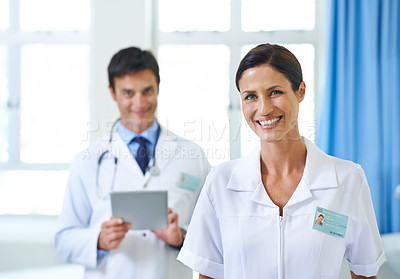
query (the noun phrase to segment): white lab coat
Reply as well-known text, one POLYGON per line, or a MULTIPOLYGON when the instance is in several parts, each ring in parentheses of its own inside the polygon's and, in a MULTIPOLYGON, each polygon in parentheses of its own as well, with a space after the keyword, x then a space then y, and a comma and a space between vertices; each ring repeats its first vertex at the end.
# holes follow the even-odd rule
POLYGON ((178 259, 201 274, 216 278, 238 279, 273 278, 281 279, 304 278, 310 279, 319 278, 339 279, 342 260, 345 254, 351 270, 360 275, 369 276, 376 275, 379 267, 386 260, 376 222, 369 189, 364 173, 361 167, 351 162, 328 156, 309 141, 304 139, 307 149, 306 165, 301 181, 283 210, 283 218, 279 217, 279 208, 270 199, 261 180, 260 163, 260 147, 243 159, 231 161, 220 165, 210 172, 195 209, 184 244, 178 259), (344 239, 312 229, 317 206, 348 216, 347 232, 344 239))
POLYGON ((102 223, 110 219, 111 215, 111 207, 110 198, 106 194, 110 191, 115 164, 114 159, 118 157, 114 191, 125 191, 146 189, 153 190, 168 190, 168 204, 174 212, 178 213, 180 227, 186 228, 189 223, 194 207, 203 184, 210 167, 204 152, 195 144, 176 136, 165 128, 161 126, 161 131, 157 144, 155 154, 155 164, 161 174, 152 177, 148 171, 145 177, 125 144, 114 129, 111 144, 107 136, 100 140, 78 155, 72 164, 62 210, 59 219, 55 242, 56 251, 66 261, 85 265, 85 278, 104 278, 177 279, 192 278, 192 271, 176 260, 178 251, 159 239, 150 231, 129 231, 118 249, 110 251, 104 256, 97 257, 97 243, 102 223), (181 182, 183 173, 200 179, 197 190, 189 190, 178 187, 181 182), (101 189, 96 189, 96 174, 100 155, 107 150, 114 156, 106 154, 101 163, 99 173, 99 184, 101 189), (99 198, 99 194, 104 198, 99 198))

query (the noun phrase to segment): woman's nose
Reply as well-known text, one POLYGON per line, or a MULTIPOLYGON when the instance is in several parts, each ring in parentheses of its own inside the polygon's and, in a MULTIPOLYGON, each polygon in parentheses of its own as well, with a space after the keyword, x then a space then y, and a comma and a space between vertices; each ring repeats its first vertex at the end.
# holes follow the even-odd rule
POLYGON ((268 97, 264 97, 260 99, 259 107, 259 111, 262 115, 266 115, 273 111, 273 106, 271 101, 268 97))

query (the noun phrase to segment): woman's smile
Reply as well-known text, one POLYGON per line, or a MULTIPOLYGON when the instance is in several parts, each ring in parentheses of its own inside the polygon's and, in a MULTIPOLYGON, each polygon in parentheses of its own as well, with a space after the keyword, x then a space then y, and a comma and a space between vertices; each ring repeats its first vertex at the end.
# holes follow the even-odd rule
POLYGON ((277 126, 279 122, 282 118, 284 116, 280 116, 271 119, 265 120, 257 120, 256 122, 263 128, 267 129, 271 129, 277 126))

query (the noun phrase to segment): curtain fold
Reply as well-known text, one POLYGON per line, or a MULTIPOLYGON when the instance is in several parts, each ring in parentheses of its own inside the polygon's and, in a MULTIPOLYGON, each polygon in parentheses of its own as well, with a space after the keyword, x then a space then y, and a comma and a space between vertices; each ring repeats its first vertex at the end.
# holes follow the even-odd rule
POLYGON ((358 163, 364 168, 370 187, 379 228, 382 233, 396 232, 400 231, 400 201, 395 199, 394 195, 396 186, 400 184, 400 29, 400 6, 397 0, 330 0, 331 7, 327 67, 327 75, 318 122, 316 142, 319 147, 329 154, 358 163))

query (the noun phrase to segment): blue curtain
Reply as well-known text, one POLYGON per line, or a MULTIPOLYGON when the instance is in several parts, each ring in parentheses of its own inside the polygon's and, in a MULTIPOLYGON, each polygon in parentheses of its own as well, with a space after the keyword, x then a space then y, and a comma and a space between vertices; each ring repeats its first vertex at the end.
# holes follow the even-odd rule
POLYGON ((359 163, 364 168, 370 187, 379 228, 382 233, 396 232, 400 231, 400 201, 395 198, 394 194, 396 186, 400 184, 400 15, 400 0, 331 0, 331 12, 328 49, 327 77, 321 105, 316 139, 317 145, 329 154, 359 163))

